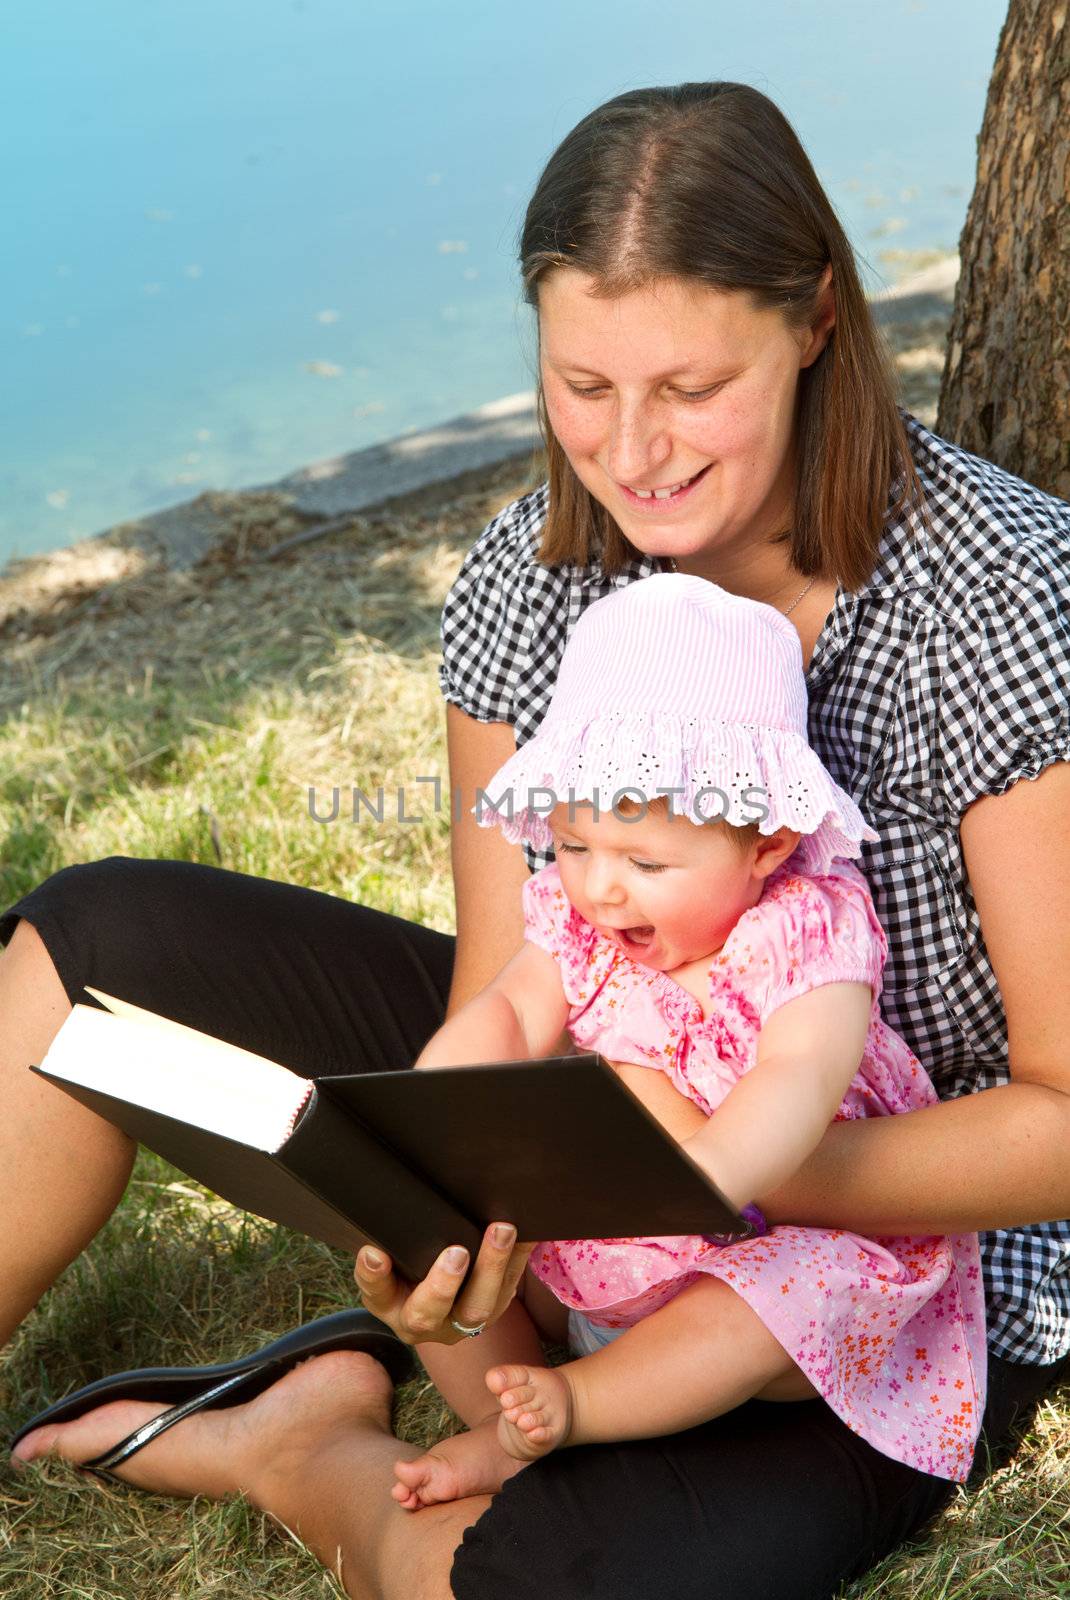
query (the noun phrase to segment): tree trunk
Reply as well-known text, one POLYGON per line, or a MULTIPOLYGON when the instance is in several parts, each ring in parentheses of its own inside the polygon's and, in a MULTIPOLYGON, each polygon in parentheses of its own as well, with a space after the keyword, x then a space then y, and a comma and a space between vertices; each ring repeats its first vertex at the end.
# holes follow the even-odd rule
POLYGON ((999 43, 979 142, 977 180, 960 243, 961 264, 938 407, 937 432, 1049 492, 1070 498, 1070 25, 1068 0, 1012 0, 999 43))

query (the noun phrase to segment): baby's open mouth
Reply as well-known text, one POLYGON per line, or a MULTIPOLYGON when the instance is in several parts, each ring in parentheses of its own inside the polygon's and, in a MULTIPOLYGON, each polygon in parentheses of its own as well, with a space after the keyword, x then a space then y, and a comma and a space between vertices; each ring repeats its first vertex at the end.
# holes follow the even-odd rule
POLYGON ((655 931, 653 925, 641 925, 629 928, 624 928, 617 930, 624 945, 637 948, 648 945, 651 941, 655 931))

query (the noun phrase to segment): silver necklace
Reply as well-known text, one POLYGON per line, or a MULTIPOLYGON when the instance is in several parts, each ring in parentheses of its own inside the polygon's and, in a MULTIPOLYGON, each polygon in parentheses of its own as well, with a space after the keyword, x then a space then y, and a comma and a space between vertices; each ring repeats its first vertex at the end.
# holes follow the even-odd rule
MULTIPOLYGON (((810 591, 816 582, 816 576, 811 578, 805 587, 791 604, 781 612, 787 617, 810 591)), ((679 571, 675 558, 668 558, 671 571, 675 573, 679 571)))

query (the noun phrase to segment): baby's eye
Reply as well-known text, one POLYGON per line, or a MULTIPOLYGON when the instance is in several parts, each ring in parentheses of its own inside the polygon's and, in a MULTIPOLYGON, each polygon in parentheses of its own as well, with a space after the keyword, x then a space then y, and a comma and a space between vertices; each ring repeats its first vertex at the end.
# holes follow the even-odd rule
POLYGON ((567 843, 559 840, 554 843, 555 853, 574 854, 585 853, 586 847, 579 845, 567 843))
POLYGON ((642 872, 654 873, 658 873, 665 870, 665 865, 653 863, 632 859, 632 865, 642 872))

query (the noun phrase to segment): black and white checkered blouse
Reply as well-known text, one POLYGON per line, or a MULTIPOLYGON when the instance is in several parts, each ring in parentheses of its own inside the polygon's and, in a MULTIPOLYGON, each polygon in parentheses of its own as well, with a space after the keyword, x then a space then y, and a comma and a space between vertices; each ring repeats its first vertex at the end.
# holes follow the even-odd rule
MULTIPOLYGON (((1070 757, 1070 507, 939 438, 907 416, 911 448, 932 517, 928 532, 913 517, 888 519, 876 569, 857 594, 839 588, 808 668, 810 742, 837 782, 851 794, 881 839, 863 846, 862 862, 890 947, 881 1003, 883 1015, 926 1065, 942 1098, 950 1098, 1009 1081, 1007 1035, 1000 992, 984 944, 959 842, 958 823, 969 804, 1070 757)), ((444 606, 441 684, 444 697, 480 721, 510 723, 519 746, 534 734, 547 708, 565 641, 586 605, 663 567, 657 558, 638 557, 611 578, 598 565, 542 567, 535 558, 547 505, 546 485, 513 502, 491 522, 469 553, 444 606)), ((989 1307, 989 1344, 994 1354, 1023 1363, 1053 1363, 1070 1349, 1070 1221, 982 1234, 989 1307)), ((527 851, 533 870, 549 858, 527 851)))

